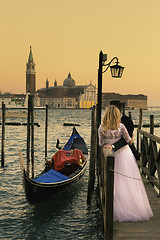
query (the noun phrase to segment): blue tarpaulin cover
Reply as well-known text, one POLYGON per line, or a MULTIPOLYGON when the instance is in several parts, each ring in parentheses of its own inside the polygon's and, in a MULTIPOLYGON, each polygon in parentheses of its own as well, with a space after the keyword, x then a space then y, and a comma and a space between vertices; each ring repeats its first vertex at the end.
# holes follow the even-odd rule
POLYGON ((50 170, 44 174, 39 177, 33 180, 36 182, 45 183, 52 183, 59 182, 70 179, 70 178, 52 169, 50 170))

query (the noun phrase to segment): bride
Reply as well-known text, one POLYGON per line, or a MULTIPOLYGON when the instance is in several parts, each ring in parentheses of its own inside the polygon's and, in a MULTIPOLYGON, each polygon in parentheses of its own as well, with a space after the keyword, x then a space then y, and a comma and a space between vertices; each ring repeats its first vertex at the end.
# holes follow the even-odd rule
MULTIPOLYGON (((115 164, 114 171, 115 169, 114 178, 114 221, 120 221, 118 222, 129 221, 134 221, 132 222, 140 221, 149 220, 153 215, 149 202, 142 179, 137 165, 136 160, 131 150, 128 145, 126 145, 117 151, 113 153, 115 157, 115 164)), ((121 122, 121 114, 118 108, 111 104, 106 110, 104 114, 103 120, 98 130, 99 139, 99 143, 100 147, 104 146, 112 148, 111 145, 118 141, 122 136, 126 141, 129 144, 132 144, 133 138, 131 139, 125 126, 121 122)))

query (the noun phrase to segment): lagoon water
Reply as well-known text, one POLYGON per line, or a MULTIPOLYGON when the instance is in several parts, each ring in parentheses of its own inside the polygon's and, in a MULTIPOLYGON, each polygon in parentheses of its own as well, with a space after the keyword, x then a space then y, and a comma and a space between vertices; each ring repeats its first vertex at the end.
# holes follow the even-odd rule
MULTIPOLYGON (((26 126, 10 126, 6 125, 5 148, 5 168, 0 170, 0 239, 17 240, 21 239, 30 240, 46 239, 47 240, 73 240, 75 239, 80 240, 84 239, 103 240, 103 233, 100 210, 97 205, 95 194, 93 197, 91 207, 87 206, 87 195, 88 183, 89 163, 86 172, 76 188, 73 189, 63 195, 45 202, 34 205, 29 205, 26 200, 22 183, 21 171, 19 161, 18 150, 21 149, 25 160, 26 158, 26 148, 27 130, 26 126)), ((48 159, 51 158, 56 150, 56 141, 59 137, 61 147, 66 142, 72 131, 72 127, 68 126, 63 126, 64 122, 77 123, 81 124, 77 129, 86 142, 90 151, 91 120, 91 110, 82 110, 56 109, 58 110, 49 109, 48 124, 48 159)), ((35 173, 39 173, 44 167, 45 125, 45 110, 36 110, 35 122, 39 123, 40 127, 35 126, 35 173)), ((143 123, 149 123, 149 118, 150 114, 155 115, 155 124, 160 124, 160 110, 143 111, 143 123)), ((135 124, 138 124, 138 111, 132 110, 132 117, 135 124)), ((20 119, 11 118, 6 121, 17 122, 26 122, 26 119, 20 119)), ((160 136, 160 127, 155 130, 155 135, 160 136)), ((144 130, 149 131, 149 129, 145 129, 144 130)))

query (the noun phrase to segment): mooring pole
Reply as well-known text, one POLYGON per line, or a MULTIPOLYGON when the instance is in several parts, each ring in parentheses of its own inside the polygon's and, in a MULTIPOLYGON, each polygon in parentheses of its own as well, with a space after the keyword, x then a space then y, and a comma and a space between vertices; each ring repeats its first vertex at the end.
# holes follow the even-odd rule
POLYGON ((150 133, 153 134, 154 134, 154 115, 150 115, 150 133))
POLYGON ((33 94, 31 97, 31 156, 32 170, 32 178, 34 178, 34 117, 33 104, 34 106, 33 101, 33 94))
POLYGON ((48 124, 48 105, 46 105, 46 115, 45 128, 45 162, 47 159, 47 138, 48 124))
POLYGON ((5 105, 2 101, 2 136, 1 151, 1 166, 3 169, 4 165, 4 152, 5 138, 5 105))
POLYGON ((28 175, 29 177, 29 172, 30 158, 30 122, 31 108, 31 97, 32 96, 28 95, 28 110, 27 125, 27 168, 26 172, 28 175))
POLYGON ((90 156, 89 172, 88 187, 87 204, 91 205, 91 199, 94 188, 95 176, 95 164, 97 156, 97 150, 96 152, 97 146, 96 147, 97 139, 97 133, 96 116, 96 109, 94 105, 92 109, 91 122, 91 139, 90 156))
MULTIPOLYGON (((142 127, 142 108, 140 108, 139 111, 139 122, 138 129, 141 129, 142 127)), ((137 149, 138 155, 140 152, 140 143, 139 134, 137 130, 137 149)))

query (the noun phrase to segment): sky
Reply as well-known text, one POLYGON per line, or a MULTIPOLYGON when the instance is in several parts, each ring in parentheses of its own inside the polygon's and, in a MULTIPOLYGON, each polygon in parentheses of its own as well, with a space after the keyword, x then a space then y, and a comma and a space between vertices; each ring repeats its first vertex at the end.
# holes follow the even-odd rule
POLYGON ((160 47, 160 0, 116 0, 112 1, 104 0, 83 0, 79 1, 75 0, 13 0, 0 0, 1 7, 0 12, 1 37, 0 40, 0 90, 3 94, 4 92, 19 93, 25 93, 26 81, 26 65, 31 45, 34 60, 36 65, 36 89, 44 87, 47 77, 51 87, 56 78, 58 85, 62 85, 64 80, 70 72, 77 85, 88 84, 98 85, 98 75, 99 53, 102 50, 107 56, 108 62, 114 57, 118 57, 120 64, 125 67, 122 78, 118 79, 112 78, 109 69, 103 74, 102 92, 114 92, 122 94, 143 94, 148 96, 148 106, 160 106, 160 69, 159 65, 160 47))

